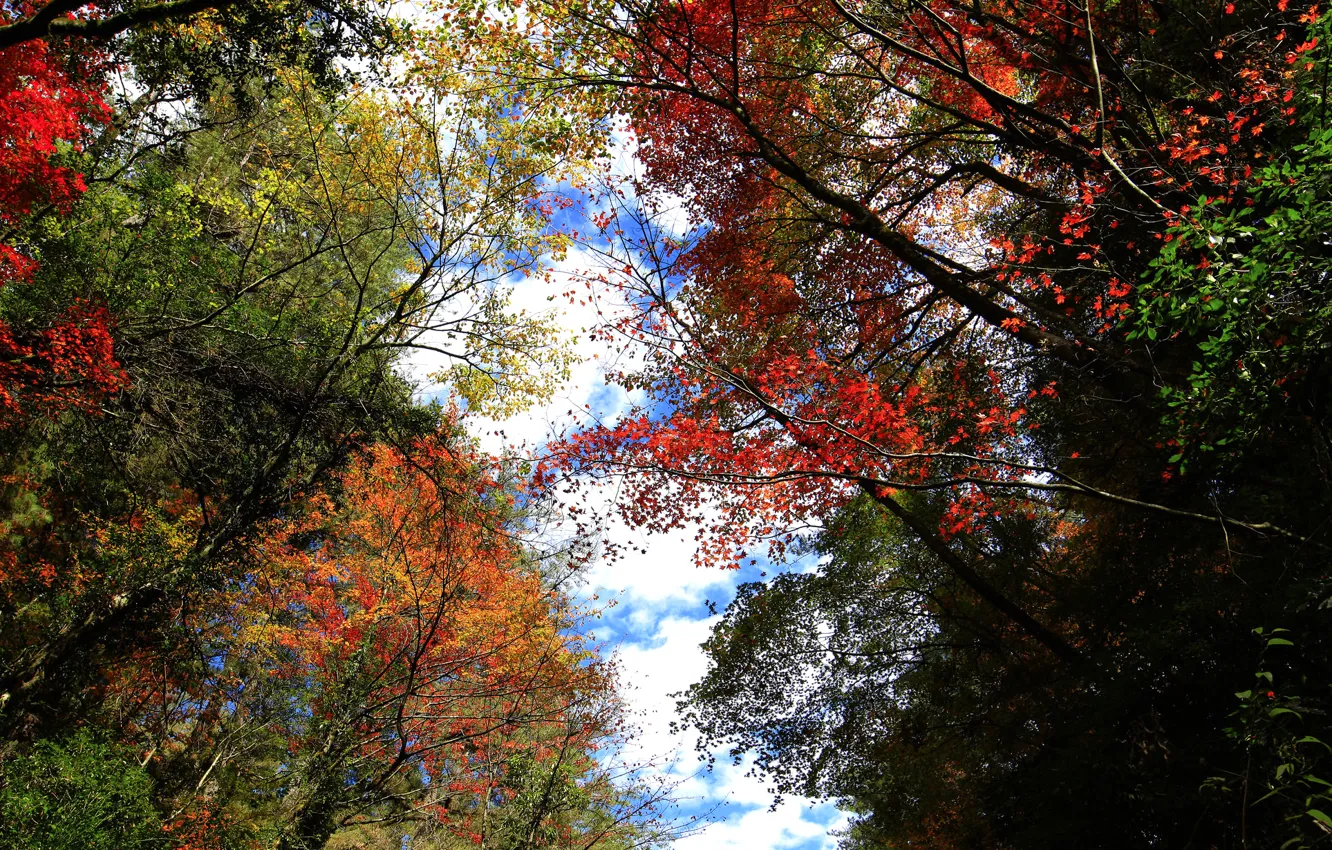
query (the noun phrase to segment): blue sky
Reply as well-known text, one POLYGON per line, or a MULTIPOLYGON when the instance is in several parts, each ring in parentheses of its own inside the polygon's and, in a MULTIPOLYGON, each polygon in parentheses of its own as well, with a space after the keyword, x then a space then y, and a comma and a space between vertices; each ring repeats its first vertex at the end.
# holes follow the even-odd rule
MULTIPOLYGON (((675 843, 677 850, 830 850, 837 841, 827 833, 845 823, 844 816, 831 804, 789 797, 773 810, 771 794, 761 779, 748 774, 749 764, 734 765, 722 747, 710 772, 700 761, 693 732, 672 733, 676 699, 672 697, 703 676, 707 661, 700 647, 717 617, 709 612, 709 599, 719 612, 731 601, 737 586, 775 568, 763 561, 739 570, 696 566, 692 528, 664 534, 641 528, 629 528, 611 518, 602 531, 610 541, 620 545, 621 557, 611 562, 602 560, 585 569, 578 591, 588 605, 603 611, 590 625, 596 639, 618 662, 622 691, 638 733, 622 757, 628 763, 652 764, 660 777, 677 784, 681 818, 711 813, 712 825, 675 843)), ((603 376, 608 364, 632 367, 633 350, 615 351, 588 340, 587 331, 601 321, 591 304, 578 305, 558 296, 580 273, 597 269, 600 261, 588 251, 572 250, 557 268, 554 283, 532 278, 515 282, 512 308, 557 318, 582 358, 565 384, 547 406, 501 421, 472 419, 472 431, 489 451, 511 450, 534 456, 551 436, 593 419, 609 423, 629 410, 634 402, 620 387, 608 385, 603 376)), ((418 379, 444 365, 426 354, 412 364, 418 379)), ((557 222, 561 228, 591 229, 574 218, 582 209, 576 208, 557 222)), ((616 170, 636 168, 631 154, 623 144, 616 170)), ((809 568, 810 564, 795 563, 785 569, 809 568)))
MULTIPOLYGON (((748 765, 735 766, 722 748, 710 772, 699 761, 693 732, 671 733, 676 694, 701 677, 707 665, 700 646, 717 618, 707 609, 709 600, 722 612, 739 585, 775 568, 763 561, 736 571, 695 565, 692 528, 664 534, 641 528, 629 528, 611 518, 603 533, 623 550, 619 560, 596 562, 584 570, 578 591, 588 605, 603 612, 590 624, 596 639, 618 662, 623 693, 638 733, 623 757, 629 762, 652 763, 660 776, 678 784, 681 817, 711 813, 714 822, 701 832, 679 840, 674 847, 685 850, 832 850, 837 841, 827 834, 845 821, 833 805, 789 797, 773 811, 772 796, 761 779, 747 775, 748 765)), ((567 287, 531 279, 516 285, 513 307, 535 313, 555 312, 584 357, 549 405, 502 421, 472 420, 473 431, 489 451, 514 450, 534 455, 551 435, 593 417, 611 423, 630 408, 632 400, 618 387, 608 385, 602 376, 606 364, 633 354, 605 350, 587 341, 585 330, 598 320, 592 308, 570 305, 563 299, 547 300, 567 287)), ((561 266, 571 274, 596 264, 593 257, 573 251, 561 266)), ((419 376, 440 364, 415 363, 419 376)), ((795 563, 785 569, 806 569, 808 564, 795 563)))
POLYGON ((827 830, 840 824, 842 816, 832 805, 793 799, 771 812, 771 796, 760 779, 745 775, 749 765, 736 766, 720 751, 713 771, 705 771, 693 749, 693 734, 672 734, 669 725, 674 716, 674 694, 701 677, 707 663, 699 647, 715 621, 705 602, 711 599, 721 611, 740 582, 758 579, 761 565, 734 571, 695 567, 692 562, 691 540, 643 533, 633 538, 646 546, 648 552, 612 565, 599 565, 590 572, 584 594, 597 593, 601 605, 611 597, 619 602, 603 615, 595 630, 598 638, 613 646, 622 668, 626 696, 642 732, 636 745, 644 756, 665 755, 668 775, 682 781, 683 814, 700 814, 716 807, 716 822, 701 834, 681 840, 676 846, 690 850, 730 850, 734 848, 790 848, 796 850, 833 847, 827 830))

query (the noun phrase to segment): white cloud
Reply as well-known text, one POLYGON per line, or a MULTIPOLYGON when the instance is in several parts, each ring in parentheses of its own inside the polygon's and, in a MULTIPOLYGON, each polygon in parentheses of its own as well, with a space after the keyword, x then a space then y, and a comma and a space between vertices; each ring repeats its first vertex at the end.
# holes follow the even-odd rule
POLYGON ((719 821, 675 844, 679 850, 722 850, 764 848, 768 850, 830 848, 836 844, 828 831, 844 826, 847 818, 830 804, 791 798, 772 809, 773 795, 761 778, 752 773, 752 761, 746 759, 736 766, 723 749, 714 752, 715 766, 710 772, 703 769, 693 748, 693 733, 673 733, 669 727, 675 716, 675 695, 703 676, 707 660, 699 648, 718 618, 662 617, 639 641, 623 644, 615 654, 627 686, 626 697, 636 712, 640 732, 627 756, 630 760, 653 761, 665 756, 662 771, 677 784, 677 794, 691 803, 694 810, 706 810, 718 805, 719 821))
MULTIPOLYGON (((604 343, 592 341, 589 332, 606 320, 597 311, 598 305, 585 298, 571 300, 563 294, 573 285, 568 280, 597 268, 599 260, 586 248, 573 248, 552 270, 552 280, 537 275, 514 283, 510 301, 512 308, 534 317, 555 316, 578 360, 572 367, 570 377, 546 405, 503 420, 472 416, 471 428, 486 450, 496 452, 516 448, 532 450, 556 435, 589 421, 592 417, 605 422, 613 421, 629 408, 631 400, 622 388, 607 384, 603 377, 608 366, 623 363, 628 354, 608 349, 604 343)), ((438 370, 444 362, 424 364, 413 369, 413 375, 419 382, 430 370, 438 370)), ((428 389, 441 390, 437 385, 428 389)))
POLYGON ((616 516, 606 522, 606 538, 626 550, 646 550, 646 554, 630 554, 613 563, 599 561, 584 575, 587 586, 597 592, 618 594, 647 618, 641 625, 646 628, 656 617, 655 610, 668 602, 701 605, 709 591, 730 589, 734 581, 734 574, 718 568, 700 567, 694 561, 695 543, 688 529, 669 534, 649 532, 627 528, 616 516))
MULTIPOLYGON (((625 699, 639 733, 620 756, 628 763, 652 764, 659 775, 675 784, 685 815, 714 811, 718 822, 677 842, 679 850, 811 850, 835 846, 827 831, 845 824, 846 817, 829 804, 791 798, 771 810, 772 793, 751 771, 752 763, 733 764, 725 752, 718 752, 713 771, 705 771, 694 748, 694 732, 672 732, 677 694, 702 677, 708 662, 700 647, 716 620, 703 605, 704 599, 729 600, 743 574, 734 571, 696 566, 694 528, 666 534, 631 528, 612 515, 607 501, 600 510, 608 516, 602 530, 609 543, 617 544, 623 556, 613 561, 602 559, 585 569, 580 595, 597 605, 615 604, 594 627, 598 637, 614 647, 625 699)), ((554 271, 569 283, 531 278, 515 284, 512 305, 533 315, 555 311, 582 359, 555 398, 542 408, 500 422, 473 417, 469 424, 485 450, 499 452, 518 446, 532 453, 553 436, 595 418, 607 423, 624 414, 635 400, 603 379, 609 363, 624 368, 628 353, 611 351, 589 339, 588 331, 604 319, 590 301, 570 303, 561 293, 575 285, 579 274, 596 268, 599 259, 586 249, 573 249, 554 271)), ((631 150, 621 151, 621 169, 632 168, 631 150)), ((423 360, 412 371, 419 376, 429 370, 423 360)))
POLYGON ((836 830, 845 825, 845 818, 826 804, 814 808, 789 800, 773 810, 766 808, 756 808, 712 825, 700 833, 680 840, 675 846, 679 850, 783 850, 787 848, 834 848, 837 840, 829 835, 830 830, 836 830))

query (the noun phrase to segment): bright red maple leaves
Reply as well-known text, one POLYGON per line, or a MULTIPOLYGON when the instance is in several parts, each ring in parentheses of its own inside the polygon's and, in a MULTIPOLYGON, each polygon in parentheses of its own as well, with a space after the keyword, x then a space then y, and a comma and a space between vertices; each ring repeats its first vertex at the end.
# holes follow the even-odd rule
MULTIPOLYGON (((110 111, 103 98, 105 54, 82 43, 54 44, 37 38, 0 51, 0 229, 0 286, 28 283, 37 267, 37 259, 11 240, 18 226, 32 213, 64 213, 87 188, 82 174, 63 160, 80 150, 95 126, 109 121, 110 111)), ((123 384, 123 376, 114 358, 111 334, 114 318, 97 305, 75 304, 47 326, 17 328, 0 321, 0 427, 11 427, 33 416, 49 416, 70 408, 87 409, 123 384)), ((6 19, 25 16, 30 10, 23 6, 6 19)))
MULTIPOLYGON (((104 54, 83 44, 56 45, 37 38, 0 51, 0 224, 10 229, 36 208, 51 205, 62 213, 87 188, 81 173, 59 161, 62 151, 78 151, 94 126, 109 120, 109 108, 102 99, 104 54)), ((33 261, 8 244, 0 244, 0 281, 26 278, 33 261)), ((0 22, 25 15, 6 16, 0 22)))
POLYGON ((98 400, 125 386, 125 375, 115 358, 111 331, 115 321, 104 308, 77 304, 51 326, 16 338, 12 327, 0 321, 0 423, 13 424, 34 416, 53 416, 64 410, 95 411, 98 400))
MULTIPOLYGON (((613 282, 635 309, 616 329, 648 347, 648 367, 627 383, 649 391, 657 412, 577 435, 559 448, 562 462, 577 469, 639 472, 640 489, 623 507, 632 522, 665 525, 708 520, 710 508, 723 507, 702 554, 709 559, 817 517, 858 490, 932 489, 952 494, 939 532, 948 537, 1064 483, 1061 456, 1049 454, 1030 408, 1058 396, 1060 368, 1100 381, 1110 396, 1151 393, 1156 369, 1130 341, 1128 321, 1144 267, 1204 194, 1208 203, 1236 203, 1270 137, 1291 124, 1291 94, 1319 12, 1254 1, 1198 26, 1143 2, 1076 8, 1060 2, 792 3, 676 2, 644 11, 624 34, 633 73, 625 74, 648 195, 682 197, 700 229, 676 256, 669 242, 630 248, 610 265, 632 269, 646 256, 669 257, 645 275, 617 273, 613 282)), ((635 232, 625 221, 612 221, 607 234, 635 232)))

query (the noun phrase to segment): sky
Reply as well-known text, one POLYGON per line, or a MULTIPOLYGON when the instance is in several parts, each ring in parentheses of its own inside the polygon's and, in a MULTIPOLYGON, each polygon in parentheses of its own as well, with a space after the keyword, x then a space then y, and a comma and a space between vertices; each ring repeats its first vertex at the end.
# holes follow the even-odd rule
MULTIPOLYGON (((790 797, 772 810, 772 796, 761 778, 749 774, 749 764, 734 765, 722 747, 711 770, 701 763, 692 732, 673 733, 670 727, 675 715, 675 696, 704 675, 707 660, 700 646, 719 617, 710 613, 708 601, 722 612, 738 586, 776 568, 763 560, 737 571, 696 565, 692 530, 687 529, 668 534, 630 527, 611 519, 602 530, 608 540, 621 545, 618 560, 596 562, 585 569, 577 590, 585 602, 603 612, 590 624, 596 640, 614 655, 619 667, 623 694, 638 732, 624 758, 632 763, 653 763, 665 778, 677 782, 681 816, 710 814, 714 821, 705 830, 676 841, 677 850, 832 850, 837 840, 828 833, 844 824, 846 818, 830 804, 790 797)), ((574 422, 568 411, 587 411, 606 423, 627 411, 632 402, 620 388, 608 385, 602 374, 613 353, 598 349, 580 332, 597 320, 591 309, 546 300, 553 285, 533 279, 518 286, 513 304, 532 311, 557 310, 561 324, 583 340, 578 346, 583 359, 549 405, 500 422, 477 420, 472 429, 490 450, 516 447, 533 452, 557 429, 574 422)), ((594 260, 574 252, 563 265, 566 269, 587 268, 594 260)), ((783 568, 800 569, 809 566, 798 562, 783 568)))
POLYGON ((676 843, 681 850, 729 850, 733 848, 784 848, 810 850, 835 846, 828 832, 842 823, 842 815, 830 804, 790 798, 771 811, 772 796, 760 779, 747 774, 748 764, 735 766, 722 750, 710 771, 699 762, 692 733, 671 733, 675 694, 699 679, 707 668, 700 646, 717 618, 710 615, 705 600, 728 603, 739 580, 753 579, 758 567, 739 572, 693 566, 691 541, 657 535, 634 535, 624 528, 617 531, 647 543, 647 553, 593 569, 584 592, 594 592, 619 601, 597 624, 596 635, 615 648, 627 700, 642 731, 636 745, 643 756, 664 756, 666 774, 680 781, 679 793, 687 799, 681 809, 685 814, 706 812, 716 807, 716 821, 701 833, 676 843))
MULTIPOLYGON (((845 824, 845 816, 829 803, 788 797, 774 809, 773 796, 761 778, 750 774, 748 761, 736 766, 723 747, 717 750, 713 769, 702 763, 693 731, 671 732, 677 694, 702 677, 708 664, 700 646, 719 617, 710 612, 709 601, 721 612, 734 596, 736 586, 777 569, 808 569, 811 565, 798 562, 777 568, 763 560, 739 570, 695 565, 692 529, 668 534, 630 527, 611 519, 601 531, 609 542, 619 544, 620 558, 595 562, 582 570, 576 591, 586 605, 602 612, 589 624, 596 640, 617 662, 623 695, 637 733, 621 757, 628 763, 650 764, 660 777, 675 784, 681 818, 709 816, 710 825, 675 842, 679 850, 833 850, 837 838, 828 834, 845 824)), ((575 249, 558 265, 553 283, 534 277, 515 283, 513 309, 554 316, 574 341, 580 361, 549 404, 503 420, 471 419, 470 428, 486 450, 536 454, 551 435, 594 417, 609 423, 630 409, 633 400, 603 377, 609 362, 623 366, 623 354, 589 341, 586 331, 599 321, 594 307, 551 297, 570 288, 559 279, 596 267, 596 257, 575 249)), ((418 376, 437 369, 440 364, 423 361, 414 364, 418 376)))

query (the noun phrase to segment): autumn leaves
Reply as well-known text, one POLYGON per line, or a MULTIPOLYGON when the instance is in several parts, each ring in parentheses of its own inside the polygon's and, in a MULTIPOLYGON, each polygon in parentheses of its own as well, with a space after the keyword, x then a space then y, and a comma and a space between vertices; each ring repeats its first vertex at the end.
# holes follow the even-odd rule
MULTIPOLYGON (((1325 26, 1320 11, 1274 3, 764 2, 555 2, 429 5, 410 23, 361 2, 7 6, 0 44, 0 726, 10 743, 0 769, 18 777, 104 752, 151 829, 179 846, 392 844, 406 834, 441 847, 627 846, 658 841, 653 794, 612 779, 598 755, 619 734, 612 675, 586 643, 561 576, 590 551, 542 552, 530 533, 548 482, 625 476, 623 515, 637 525, 704 524, 699 557, 713 564, 814 550, 825 557, 819 577, 747 589, 711 645, 716 674, 692 692, 693 719, 711 738, 750 741, 787 786, 838 796, 861 812, 850 845, 1056 846, 1092 822, 1108 846, 1252 843, 1248 795, 1198 800, 1223 772, 1280 793, 1286 772, 1251 774, 1283 751, 1225 727, 1255 627, 1290 627, 1306 650, 1277 673, 1307 692, 1327 681, 1321 532, 1327 479, 1325 26), (627 309, 587 332, 641 354, 618 380, 642 408, 552 443, 533 483, 512 459, 486 457, 464 433, 467 414, 511 415, 552 396, 572 362, 556 321, 512 308, 513 281, 543 275, 578 250, 589 284, 627 309), (609 136, 625 120, 644 172, 634 180, 604 173, 609 136), (799 662, 769 657, 797 634, 827 639, 799 662), (425 370, 452 394, 436 405, 407 377, 425 370), (792 670, 779 700, 759 678, 770 664, 792 670), (1093 752, 1112 789, 1097 794, 1079 751, 1093 752), (566 221, 582 198, 594 228, 566 221)), ((1290 800, 1255 814, 1276 835, 1308 815, 1290 800)))
MULTIPOLYGON (((61 835, 59 846, 91 846, 147 831, 169 846, 321 848, 332 838, 399 844, 406 833, 434 846, 613 846, 656 841, 658 797, 603 757, 622 733, 612 674, 584 639, 582 615, 560 583, 572 565, 534 547, 526 509, 534 500, 503 459, 483 456, 458 423, 457 408, 510 414, 549 395, 570 359, 550 320, 510 308, 508 286, 519 274, 538 275, 566 244, 544 197, 558 181, 580 173, 599 146, 578 135, 564 108, 476 75, 437 23, 408 40, 405 25, 366 5, 219 4, 198 9, 147 4, 82 13, 114 39, 52 36, 61 6, 8 8, 6 34, 32 33, 5 49, 0 101, 14 120, 5 122, 0 387, 4 465, 0 515, 0 725, 11 744, 0 767, 0 805, 24 813, 19 833, 61 835), (70 819, 48 808, 28 809, 11 778, 93 751, 120 763, 135 822, 70 819), (445 406, 424 401, 407 378, 410 357, 430 357, 456 395, 445 406)), ((51 794, 78 808, 81 786, 56 774, 51 794)))

